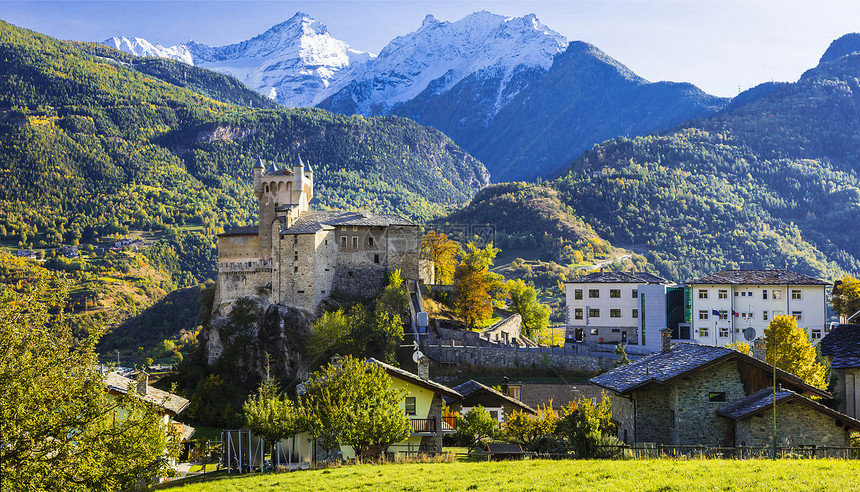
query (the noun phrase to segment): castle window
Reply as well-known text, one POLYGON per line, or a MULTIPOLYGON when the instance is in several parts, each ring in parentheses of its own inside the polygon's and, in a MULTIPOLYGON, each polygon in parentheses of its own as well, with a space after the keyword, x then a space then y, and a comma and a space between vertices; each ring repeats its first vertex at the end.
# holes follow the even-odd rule
POLYGON ((300 294, 304 294, 304 290, 298 290, 297 293, 300 294))
POLYGON ((352 247, 353 249, 357 249, 358 245, 358 240, 357 236, 352 236, 352 247))
POLYGON ((358 229, 358 227, 356 226, 352 226, 352 230, 355 231, 359 230, 358 229))
POLYGON ((378 264, 380 263, 380 259, 378 254, 375 254, 374 257, 374 263, 378 264))
POLYGON ((297 273, 298 271, 298 267, 294 267, 294 273, 297 273))
POLYGON ((295 255, 294 257, 294 261, 298 261, 298 255, 295 255))
POLYGON ((346 248, 347 244, 347 240, 346 236, 342 236, 341 239, 341 248, 346 248))
POLYGON ((373 237, 369 237, 368 240, 369 247, 374 245, 374 241, 373 237))

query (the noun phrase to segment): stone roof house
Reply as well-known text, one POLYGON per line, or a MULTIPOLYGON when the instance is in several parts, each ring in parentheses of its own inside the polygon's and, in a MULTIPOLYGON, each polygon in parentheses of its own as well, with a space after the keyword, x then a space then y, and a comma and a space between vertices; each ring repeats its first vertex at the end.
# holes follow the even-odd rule
POLYGON ((447 402, 453 412, 458 412, 462 415, 469 412, 473 408, 479 405, 487 409, 491 416, 497 420, 500 424, 506 420, 508 415, 516 410, 532 414, 537 413, 534 409, 517 399, 473 380, 470 380, 452 388, 463 396, 461 400, 453 399, 447 402))
MULTIPOLYGON (((669 347, 667 342, 664 350, 593 378, 591 382, 609 390, 614 420, 618 423, 619 439, 629 444, 646 442, 680 446, 767 446, 772 442, 773 368, 762 361, 728 348, 685 343, 669 347)), ((830 393, 811 386, 792 374, 776 369, 777 390, 777 439, 781 446, 797 446, 806 445, 840 447, 848 446, 851 432, 860 430, 860 421, 810 400, 806 396, 829 398, 830 393)))
POLYGON ((856 419, 860 419, 860 325, 848 324, 842 324, 837 326, 826 336, 820 342, 821 354, 830 358, 831 367, 836 380, 834 396, 839 403, 839 410, 844 413, 856 419))

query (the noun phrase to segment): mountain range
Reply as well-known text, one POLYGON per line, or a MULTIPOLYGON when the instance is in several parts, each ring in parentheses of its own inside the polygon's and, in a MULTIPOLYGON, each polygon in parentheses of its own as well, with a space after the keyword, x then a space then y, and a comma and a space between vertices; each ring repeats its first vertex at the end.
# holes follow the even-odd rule
POLYGON ((689 119, 711 115, 723 108, 729 100, 708 95, 690 84, 649 83, 595 47, 583 42, 570 43, 531 14, 512 18, 481 11, 454 22, 442 22, 428 15, 416 31, 393 39, 377 56, 353 50, 345 42, 334 39, 322 24, 302 12, 250 40, 228 46, 212 47, 191 41, 167 48, 140 38, 113 37, 103 43, 137 55, 172 58, 234 76, 249 87, 289 107, 315 106, 338 113, 368 116, 399 115, 439 129, 485 163, 494 181, 553 177, 594 144, 619 135, 634 136, 670 128, 689 119))

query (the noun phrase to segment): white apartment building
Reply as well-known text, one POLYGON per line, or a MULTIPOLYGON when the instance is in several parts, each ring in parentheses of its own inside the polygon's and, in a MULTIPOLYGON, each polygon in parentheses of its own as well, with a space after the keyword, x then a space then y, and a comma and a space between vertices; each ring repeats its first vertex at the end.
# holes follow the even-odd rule
POLYGON ((764 330, 776 315, 794 315, 797 319, 798 327, 804 328, 813 343, 817 343, 826 333, 826 302, 825 289, 828 283, 820 279, 786 270, 725 270, 688 282, 690 308, 688 320, 692 328, 692 340, 702 344, 721 346, 736 341, 751 341, 764 335, 764 330))
POLYGON ((666 289, 674 283, 650 273, 609 271, 592 273, 577 277, 565 283, 567 314, 567 339, 592 344, 617 344, 623 342, 646 351, 660 350, 660 330, 666 327, 666 289))

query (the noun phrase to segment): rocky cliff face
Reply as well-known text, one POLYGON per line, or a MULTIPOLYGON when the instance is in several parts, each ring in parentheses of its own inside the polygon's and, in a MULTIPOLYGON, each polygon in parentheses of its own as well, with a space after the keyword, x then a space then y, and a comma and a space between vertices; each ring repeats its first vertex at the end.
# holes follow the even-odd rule
POLYGON ((305 379, 308 374, 308 362, 304 356, 304 343, 309 333, 313 320, 312 314, 295 308, 272 305, 260 299, 244 298, 226 307, 215 311, 209 325, 201 335, 200 346, 208 365, 227 364, 243 375, 243 380, 248 380, 265 377, 267 373, 280 380, 305 379))

